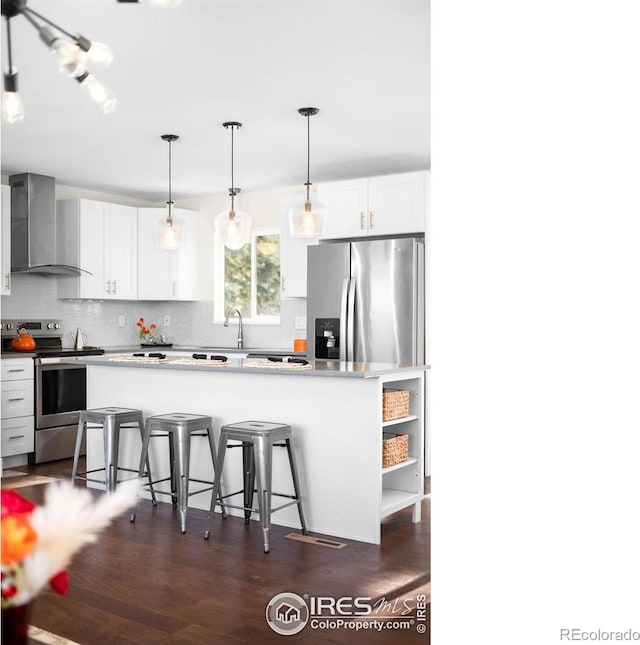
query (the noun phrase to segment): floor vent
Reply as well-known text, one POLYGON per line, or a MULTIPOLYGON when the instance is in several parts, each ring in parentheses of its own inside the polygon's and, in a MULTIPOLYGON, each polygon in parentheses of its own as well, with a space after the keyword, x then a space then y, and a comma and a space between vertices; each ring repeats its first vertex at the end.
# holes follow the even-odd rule
POLYGON ((291 533, 284 536, 287 538, 299 541, 318 545, 323 546, 330 548, 339 549, 345 548, 347 544, 325 539, 313 537, 314 536, 304 535, 295 533, 291 533))

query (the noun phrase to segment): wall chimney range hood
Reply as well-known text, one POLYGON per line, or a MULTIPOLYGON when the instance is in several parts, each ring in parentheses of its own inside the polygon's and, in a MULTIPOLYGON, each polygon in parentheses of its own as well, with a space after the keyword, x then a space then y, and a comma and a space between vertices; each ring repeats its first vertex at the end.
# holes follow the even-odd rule
POLYGON ((9 183, 11 187, 11 272, 16 273, 46 276, 76 276, 90 273, 77 267, 56 263, 57 236, 56 221, 55 178, 29 173, 9 176, 9 183))

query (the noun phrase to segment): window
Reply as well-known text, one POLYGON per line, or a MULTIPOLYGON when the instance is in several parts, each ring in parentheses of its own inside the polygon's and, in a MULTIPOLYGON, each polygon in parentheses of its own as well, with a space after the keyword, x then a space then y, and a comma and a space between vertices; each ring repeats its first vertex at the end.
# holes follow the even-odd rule
POLYGON ((238 250, 232 250, 220 244, 217 264, 216 297, 214 301, 215 320, 222 320, 228 308, 240 309, 244 320, 259 322, 279 322, 280 310, 281 277, 280 270, 280 234, 274 230, 254 230, 252 234, 250 244, 246 244, 238 250))

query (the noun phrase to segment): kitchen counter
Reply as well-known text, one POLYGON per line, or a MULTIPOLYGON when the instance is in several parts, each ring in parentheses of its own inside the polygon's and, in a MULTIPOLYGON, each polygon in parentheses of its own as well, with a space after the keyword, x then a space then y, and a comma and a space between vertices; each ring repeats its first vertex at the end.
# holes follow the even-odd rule
MULTIPOLYGON (((308 369, 248 367, 256 359, 235 359, 225 366, 131 362, 131 355, 112 355, 61 359, 87 365, 87 407, 120 406, 141 409, 145 416, 177 412, 211 415, 216 442, 222 425, 248 420, 263 420, 291 425, 308 530, 313 533, 379 544, 381 518, 408 506, 413 506, 413 521, 419 521, 424 479, 424 367, 313 361, 308 369), (382 469, 383 431, 409 434, 409 458, 405 463, 382 469), (410 390, 410 415, 395 421, 382 421, 383 391, 388 388, 410 390)), ((241 451, 227 451, 222 482, 225 493, 242 489, 241 451)), ((213 471, 203 439, 195 438, 191 461, 192 478, 212 481, 213 471)), ((273 451, 273 491, 289 493, 292 489, 286 451, 273 451)), ((120 465, 130 468, 138 468, 140 439, 137 432, 120 434, 120 465)), ((168 442, 153 439, 149 450, 154 479, 169 476, 168 442)), ((87 469, 103 466, 102 433, 94 432, 87 435, 87 469)), ((294 505, 274 514, 271 522, 300 530, 297 512, 294 505)), ((189 497, 191 507, 208 510, 210 493, 189 497)), ((214 541, 222 519, 217 513, 211 536, 214 541)), ((242 516, 242 512, 230 508, 230 514, 242 516)))
MULTIPOLYGON (((165 352, 167 359, 153 359, 136 357, 128 353, 114 353, 101 356, 71 357, 60 359, 64 362, 81 362, 90 365, 99 365, 111 367, 123 367, 165 370, 180 370, 217 372, 290 375, 368 378, 428 369, 424 366, 383 363, 366 363, 335 361, 309 360, 307 366, 301 366, 295 363, 287 363, 271 362, 264 358, 236 358, 229 352, 227 364, 220 364, 207 359, 197 360, 173 354, 168 348, 165 352)), ((207 352, 208 356, 213 352, 207 352)))

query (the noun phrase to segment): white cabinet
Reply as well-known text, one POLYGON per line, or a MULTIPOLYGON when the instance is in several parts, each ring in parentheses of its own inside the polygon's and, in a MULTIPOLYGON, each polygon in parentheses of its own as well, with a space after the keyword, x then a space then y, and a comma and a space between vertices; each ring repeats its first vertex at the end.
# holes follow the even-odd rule
POLYGON ((408 459, 400 463, 381 469, 381 494, 380 519, 403 508, 413 505, 413 522, 420 521, 420 503, 424 495, 424 420, 425 408, 423 379, 412 378, 400 380, 387 377, 380 382, 382 389, 409 390, 409 415, 402 418, 381 423, 382 439, 386 433, 408 434, 408 459))
POLYGON ((283 197, 281 201, 281 222, 280 243, 281 265, 281 296, 286 297, 307 297, 307 249, 309 245, 318 244, 317 239, 291 237, 289 233, 289 209, 292 205, 301 202, 300 195, 296 196, 283 197))
POLYGON ((429 173, 425 171, 380 176, 322 184, 318 191, 321 202, 326 205, 328 212, 328 220, 324 238, 328 239, 424 232, 429 188, 429 173))
POLYGON ((1 439, 1 454, 3 458, 33 452, 34 448, 34 384, 33 380, 34 368, 33 358, 3 358, 1 365, 1 414, 2 418, 1 439))
POLYGON ((167 208, 138 208, 138 300, 198 300, 198 256, 199 214, 195 211, 180 209, 173 209, 174 217, 183 221, 186 228, 185 247, 181 249, 167 250, 156 247, 154 239, 154 223, 161 218, 166 218, 167 208))
POLYGON ((11 199, 10 186, 6 185, 2 185, 1 206, 1 232, 0 263, 2 272, 1 276, 0 295, 10 295, 11 291, 11 199))
POLYGON ((79 267, 91 273, 58 280, 58 296, 64 298, 87 298, 124 300, 137 298, 137 208, 85 199, 60 200, 57 204, 57 246, 59 262, 79 267))

